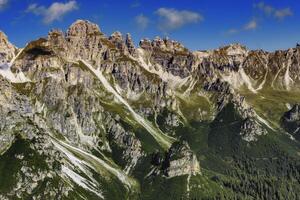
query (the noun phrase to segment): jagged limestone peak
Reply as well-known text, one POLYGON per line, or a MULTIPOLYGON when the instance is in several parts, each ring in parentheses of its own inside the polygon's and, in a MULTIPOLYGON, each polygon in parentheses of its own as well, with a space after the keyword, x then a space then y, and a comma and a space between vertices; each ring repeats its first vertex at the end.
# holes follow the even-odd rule
POLYGON ((0 31, 0 63, 5 63, 9 61, 15 56, 17 49, 14 45, 10 43, 7 36, 4 32, 0 31))
POLYGON ((141 48, 146 50, 159 49, 162 51, 171 52, 185 52, 189 51, 184 47, 184 45, 177 41, 173 40, 172 40, 167 37, 163 39, 158 36, 157 36, 151 41, 150 39, 146 38, 141 40, 139 44, 139 45, 141 48))
POLYGON ((239 43, 235 43, 219 48, 220 51, 226 51, 227 55, 231 56, 232 55, 243 55, 247 54, 248 50, 245 46, 239 43))
POLYGON ((87 20, 77 20, 70 26, 67 32, 67 37, 87 37, 91 35, 95 35, 101 34, 101 33, 100 29, 98 25, 91 22, 87 20))

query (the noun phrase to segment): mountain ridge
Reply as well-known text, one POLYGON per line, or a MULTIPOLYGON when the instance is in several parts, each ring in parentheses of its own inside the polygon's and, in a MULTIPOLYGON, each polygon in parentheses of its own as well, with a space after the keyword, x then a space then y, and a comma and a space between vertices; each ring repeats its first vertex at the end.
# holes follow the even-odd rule
POLYGON ((64 33, 58 30, 51 30, 47 37, 30 42, 22 49, 18 49, 9 43, 6 36, 0 40, 0 71, 1 91, 0 98, 1 118, 0 137, 2 143, 0 147, 0 173, 7 182, 0 182, 0 198, 5 199, 40 199, 44 197, 62 199, 198 199, 230 199, 235 198, 254 199, 284 198, 297 199, 300 189, 295 182, 299 181, 299 163, 298 118, 294 118, 292 123, 289 117, 300 99, 300 48, 294 48, 284 51, 269 52, 249 50, 240 44, 231 45, 210 51, 199 51, 191 52, 178 42, 168 39, 141 40, 139 47, 135 47, 130 35, 123 36, 119 31, 108 37, 101 33, 99 26, 85 20, 78 20, 64 33), (4 170, 13 163, 11 175, 4 170), (278 188, 283 184, 289 185, 278 192, 278 188), (276 164, 272 163, 274 158, 279 160, 276 164), (292 193, 288 193, 289 187, 294 189, 292 193))

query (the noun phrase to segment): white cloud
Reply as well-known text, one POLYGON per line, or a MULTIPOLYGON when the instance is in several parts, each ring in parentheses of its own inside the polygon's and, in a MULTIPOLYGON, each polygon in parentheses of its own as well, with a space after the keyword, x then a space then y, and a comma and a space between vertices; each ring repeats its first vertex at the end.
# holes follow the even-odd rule
POLYGON ((148 26, 150 21, 149 18, 148 18, 142 14, 141 14, 135 17, 135 23, 137 24, 138 28, 140 28, 142 30, 146 29, 148 26))
POLYGON ((262 12, 268 16, 271 16, 277 19, 282 20, 289 16, 292 16, 293 14, 292 10, 289 8, 287 8, 277 9, 270 5, 265 4, 264 2, 260 2, 260 3, 254 5, 254 7, 260 9, 258 10, 264 11, 262 12))
POLYGON ((231 29, 230 29, 224 33, 227 35, 231 35, 236 34, 240 32, 240 30, 233 28, 231 29))
POLYGON ((267 5, 263 2, 259 2, 261 3, 255 4, 255 7, 259 9, 264 12, 264 13, 268 15, 272 15, 274 13, 275 9, 276 8, 271 7, 273 6, 267 5))
POLYGON ((0 10, 4 8, 8 3, 8 0, 0 0, 0 10))
POLYGON ((193 23, 197 23, 204 20, 203 16, 198 13, 186 10, 178 10, 170 8, 160 8, 155 12, 161 19, 161 21, 159 23, 159 28, 163 31, 169 31, 177 29, 187 24, 193 23))
POLYGON ((237 34, 243 31, 252 31, 257 29, 258 25, 258 21, 255 19, 253 19, 251 20, 242 27, 240 28, 234 28, 230 29, 224 33, 227 35, 232 35, 237 34))
POLYGON ((258 24, 256 20, 254 19, 250 21, 244 26, 244 30, 255 30, 257 28, 258 24))
POLYGON ((72 11, 78 9, 78 6, 76 1, 70 1, 66 3, 55 2, 53 3, 47 8, 44 6, 38 6, 38 4, 32 4, 28 6, 27 11, 33 13, 38 16, 43 16, 43 22, 47 24, 49 24, 53 22, 53 21, 60 20, 63 16, 72 11))
POLYGON ((274 15, 277 19, 282 20, 286 17, 294 15, 293 14, 293 13, 290 8, 283 8, 285 9, 277 10, 276 11, 274 14, 274 15))

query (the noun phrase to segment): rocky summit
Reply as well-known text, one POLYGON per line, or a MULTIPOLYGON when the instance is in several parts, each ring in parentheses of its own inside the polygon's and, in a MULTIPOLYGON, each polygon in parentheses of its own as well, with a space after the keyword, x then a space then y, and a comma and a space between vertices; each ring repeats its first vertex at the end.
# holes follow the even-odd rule
POLYGON ((146 200, 175 199, 300 199, 300 47, 270 52, 259 50, 250 50, 238 43, 207 51, 190 51, 178 42, 168 38, 142 39, 137 48, 129 34, 123 36, 119 31, 107 36, 101 32, 99 26, 88 21, 78 20, 65 32, 52 29, 47 36, 30 42, 23 48, 15 47, 4 33, 0 33, 0 200, 34 200, 55 199, 59 200, 138 199, 146 200))

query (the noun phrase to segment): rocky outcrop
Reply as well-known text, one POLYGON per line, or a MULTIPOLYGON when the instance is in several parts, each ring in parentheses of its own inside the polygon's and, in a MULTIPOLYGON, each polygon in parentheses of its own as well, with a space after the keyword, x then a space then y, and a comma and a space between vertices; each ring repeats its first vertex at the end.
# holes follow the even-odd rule
POLYGON ((189 146, 187 143, 183 142, 182 144, 175 144, 171 147, 164 160, 162 166, 163 164, 163 170, 167 177, 173 177, 185 175, 190 175, 188 174, 195 175, 199 173, 200 173, 200 166, 195 154, 191 151, 189 146))
POLYGON ((109 136, 109 141, 111 146, 116 145, 121 149, 123 150, 121 157, 122 157, 123 161, 123 163, 127 163, 126 164, 124 168, 127 173, 128 173, 134 168, 138 161, 143 155, 141 142, 135 137, 134 133, 127 131, 122 127, 118 121, 120 118, 118 115, 115 120, 110 116, 108 115, 105 121, 105 122, 109 136))
POLYGON ((129 52, 132 56, 136 56, 136 53, 135 55, 136 51, 135 46, 131 36, 128 32, 126 35, 125 44, 129 52))
POLYGON ((242 136, 242 139, 248 142, 250 142, 257 141, 259 136, 268 134, 267 133, 267 130, 263 128, 262 127, 255 119, 251 118, 247 118, 243 123, 241 127, 240 135, 242 136))
POLYGON ((152 175, 159 174, 161 173, 167 177, 170 178, 178 176, 189 175, 196 175, 201 173, 200 168, 200 166, 196 156, 191 150, 189 146, 186 142, 183 142, 179 143, 174 143, 167 153, 163 157, 160 153, 156 153, 152 155, 152 159, 151 163, 155 166, 157 170, 152 171, 152 175))
POLYGON ((294 137, 298 140, 300 139, 300 106, 299 104, 295 104, 290 110, 285 113, 281 119, 281 124, 284 129, 294 137))
POLYGON ((193 54, 186 49, 183 45, 176 41, 171 40, 167 38, 163 39, 156 37, 152 42, 148 39, 144 39, 140 41, 140 47, 150 54, 150 61, 159 68, 175 76, 179 76, 179 77, 183 78, 188 76, 191 70, 194 63, 194 59, 193 54))
POLYGON ((1 30, 0 32, 0 66, 6 63, 8 63, 14 58, 17 53, 17 48, 9 42, 7 36, 1 30))

